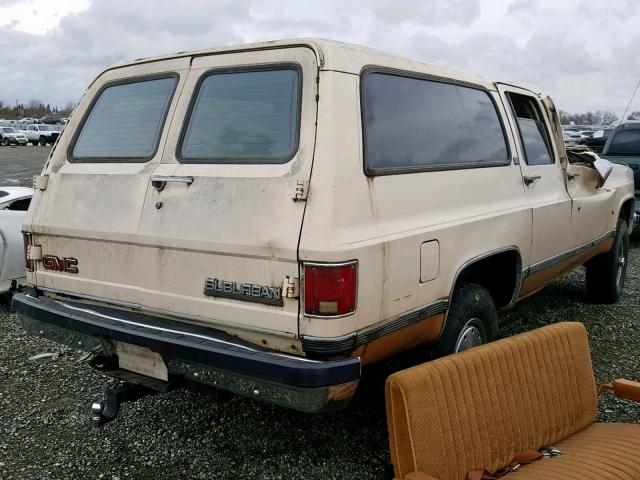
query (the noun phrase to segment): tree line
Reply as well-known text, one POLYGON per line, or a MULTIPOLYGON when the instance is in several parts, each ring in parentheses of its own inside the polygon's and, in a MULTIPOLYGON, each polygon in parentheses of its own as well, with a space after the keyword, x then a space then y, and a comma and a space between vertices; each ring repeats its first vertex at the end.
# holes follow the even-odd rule
POLYGON ((561 124, 571 124, 572 122, 577 125, 610 125, 617 121, 619 118, 615 113, 605 110, 589 111, 581 113, 570 113, 560 110, 559 115, 561 124))
MULTIPOLYGON (((605 110, 598 110, 594 112, 590 111, 582 113, 570 113, 560 110, 559 113, 561 124, 566 125, 573 123, 576 125, 614 125, 620 118, 613 112, 605 110)), ((640 120, 640 111, 633 111, 627 116, 625 120, 640 120)))
POLYGON ((46 104, 39 100, 33 99, 26 103, 18 103, 12 105, 0 100, 0 119, 21 119, 26 117, 39 118, 46 116, 63 117, 68 117, 75 106, 74 102, 68 102, 62 108, 55 105, 46 104))

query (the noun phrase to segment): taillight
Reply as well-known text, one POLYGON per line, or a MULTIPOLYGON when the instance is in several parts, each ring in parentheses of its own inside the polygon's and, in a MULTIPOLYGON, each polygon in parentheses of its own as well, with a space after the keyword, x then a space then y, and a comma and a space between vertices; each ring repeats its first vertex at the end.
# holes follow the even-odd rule
POLYGON ((23 233, 24 254, 25 260, 25 266, 27 271, 33 271, 33 260, 28 259, 29 249, 32 243, 32 237, 31 233, 23 233))
POLYGON ((324 317, 341 316, 353 313, 356 307, 357 287, 357 276, 358 264, 356 260, 351 262, 336 264, 304 263, 304 272, 305 315, 324 317))

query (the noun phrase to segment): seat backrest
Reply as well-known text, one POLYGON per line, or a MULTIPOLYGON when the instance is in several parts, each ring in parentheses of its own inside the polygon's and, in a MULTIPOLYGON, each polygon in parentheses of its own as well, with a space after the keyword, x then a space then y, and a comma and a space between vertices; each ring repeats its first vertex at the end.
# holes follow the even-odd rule
POLYGON ((495 471, 507 465, 515 455, 526 450, 552 446, 560 440, 593 423, 597 409, 597 396, 586 330, 581 323, 559 323, 495 342, 398 372, 389 377, 386 384, 386 399, 391 455, 396 477, 400 479, 412 471, 420 471, 442 480, 464 480, 468 471, 484 468, 495 471))

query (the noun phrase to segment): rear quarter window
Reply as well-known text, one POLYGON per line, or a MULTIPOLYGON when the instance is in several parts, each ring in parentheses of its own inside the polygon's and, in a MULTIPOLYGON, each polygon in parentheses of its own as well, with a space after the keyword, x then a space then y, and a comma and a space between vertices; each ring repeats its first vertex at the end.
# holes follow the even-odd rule
POLYGON ((506 165, 510 163, 508 148, 496 107, 488 92, 480 88, 423 78, 383 72, 368 72, 363 75, 362 99, 364 134, 364 154, 365 172, 369 175, 378 175, 435 170, 506 165))
POLYGON ((194 98, 178 150, 178 160, 184 163, 281 164, 288 162, 297 152, 299 135, 301 86, 299 69, 293 66, 284 66, 266 69, 215 71, 206 74, 201 81, 194 98))
POLYGON ((70 161, 101 162, 145 162, 151 159, 157 150, 160 136, 177 81, 177 75, 158 78, 138 79, 120 82, 107 86, 101 90, 85 118, 72 146, 70 161))

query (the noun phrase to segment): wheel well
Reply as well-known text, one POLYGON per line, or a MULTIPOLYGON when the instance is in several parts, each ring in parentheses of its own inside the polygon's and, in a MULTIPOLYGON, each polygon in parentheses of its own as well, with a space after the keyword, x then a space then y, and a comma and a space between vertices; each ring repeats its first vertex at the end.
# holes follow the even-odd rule
POLYGON ((633 199, 629 199, 624 202, 620 209, 618 217, 626 221, 627 225, 631 225, 632 216, 634 212, 632 208, 634 202, 633 199))
POLYGON ((508 305, 512 302, 516 288, 518 289, 521 272, 521 260, 519 252, 515 250, 508 250, 479 259, 464 267, 457 277, 456 284, 462 281, 472 282, 481 285, 487 289, 491 295, 497 307, 504 307, 508 305))

